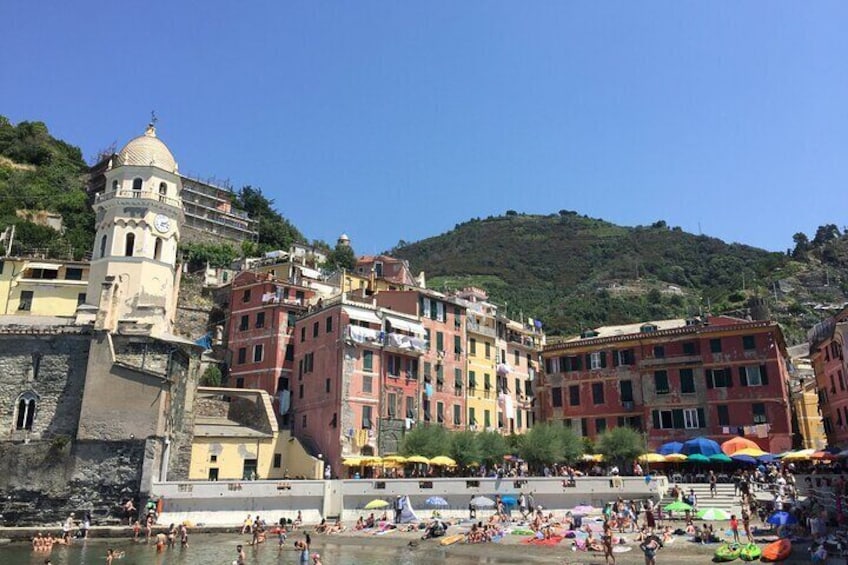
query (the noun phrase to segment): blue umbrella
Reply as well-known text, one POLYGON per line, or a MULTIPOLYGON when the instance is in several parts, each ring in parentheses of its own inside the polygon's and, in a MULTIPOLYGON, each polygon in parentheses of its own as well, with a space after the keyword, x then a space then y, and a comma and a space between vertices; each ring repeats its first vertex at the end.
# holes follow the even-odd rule
POLYGON ((684 442, 680 452, 686 455, 699 454, 709 457, 710 456, 722 453, 721 449, 718 443, 705 437, 698 437, 684 442))
POLYGON ((505 506, 514 506, 517 504, 517 500, 515 497, 511 496, 505 496, 501 498, 501 500, 505 506))
POLYGON ((755 465, 757 464, 757 460, 753 457, 748 455, 732 455, 731 458, 735 462, 748 464, 755 465))
POLYGON ((771 454, 766 454, 764 455, 756 457, 757 461, 766 463, 775 461, 777 458, 775 455, 771 454))
POLYGON ((787 512, 783 511, 777 511, 767 518, 767 523, 774 525, 781 526, 791 525, 797 523, 797 519, 791 514, 787 512))
POLYGON ((680 453, 684 443, 678 442, 670 442, 662 445, 656 452, 662 455, 667 455, 676 453, 680 453))
POLYGON ((428 506, 449 506, 448 502, 443 498, 438 496, 432 496, 427 498, 425 502, 428 506))

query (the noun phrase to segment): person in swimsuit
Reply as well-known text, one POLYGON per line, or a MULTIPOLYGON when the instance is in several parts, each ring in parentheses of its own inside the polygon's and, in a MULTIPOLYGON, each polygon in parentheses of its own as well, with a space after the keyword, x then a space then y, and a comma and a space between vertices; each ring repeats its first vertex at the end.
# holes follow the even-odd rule
POLYGON ((616 560, 613 551, 613 533, 610 521, 605 521, 603 528, 602 542, 603 544, 604 556, 606 565, 616 565, 616 560))
POLYGON ((652 534, 647 537, 647 538, 640 546, 645 556, 645 565, 656 565, 656 554, 659 549, 663 547, 662 543, 656 535, 652 534))
POLYGON ((233 564, 234 565, 246 565, 246 556, 242 545, 237 545, 236 552, 237 550, 237 557, 233 564))

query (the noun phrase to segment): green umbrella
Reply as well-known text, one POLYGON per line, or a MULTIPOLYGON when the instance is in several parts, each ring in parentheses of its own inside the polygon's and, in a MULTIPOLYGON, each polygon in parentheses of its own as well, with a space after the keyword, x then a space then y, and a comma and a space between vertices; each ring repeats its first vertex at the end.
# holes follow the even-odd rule
POLYGON ((683 511, 692 510, 692 506, 686 503, 680 501, 676 501, 665 506, 665 510, 670 511, 683 511))
POLYGON ((710 462, 710 458, 701 454, 693 454, 688 456, 687 463, 700 463, 704 464, 710 462))
POLYGON ((701 510, 697 513, 697 518, 699 519, 711 521, 718 520, 728 520, 730 517, 727 512, 720 509, 714 508, 709 508, 701 510))
POLYGON ((731 463, 734 461, 730 457, 722 453, 716 454, 709 456, 709 461, 716 463, 731 463))

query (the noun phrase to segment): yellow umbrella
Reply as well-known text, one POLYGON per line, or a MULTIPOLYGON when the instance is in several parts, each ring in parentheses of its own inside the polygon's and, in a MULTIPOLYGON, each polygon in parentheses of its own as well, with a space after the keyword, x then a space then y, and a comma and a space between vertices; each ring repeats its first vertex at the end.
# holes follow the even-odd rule
POLYGON ((780 459, 785 461, 790 460, 808 460, 815 451, 814 449, 805 449, 800 451, 790 452, 785 455, 780 459))
POLYGON ((601 462, 603 459, 603 455, 599 454, 585 454, 580 458, 584 461, 589 462, 601 462))
POLYGON ((407 460, 407 458, 403 456, 399 455, 391 455, 389 456, 383 457, 383 461, 389 463, 387 462, 394 463, 405 463, 407 460))
POLYGON ((752 457, 759 457, 768 453, 758 448, 749 447, 744 449, 738 450, 732 453, 735 455, 746 455, 752 457))
POLYGON ((438 456, 431 459, 430 462, 431 465, 448 466, 456 466, 456 461, 449 457, 443 456, 438 456))
POLYGON ((390 505, 387 501, 380 499, 375 499, 366 504, 364 508, 368 510, 384 508, 390 505))
POLYGON ((676 454, 671 454, 664 456, 666 462, 683 462, 687 460, 687 456, 683 454, 675 453, 676 454))
POLYGON ((430 461, 425 457, 417 455, 409 456, 406 460, 407 463, 414 463, 429 464, 430 461))
POLYGON ((359 457, 352 457, 343 459, 342 464, 349 467, 354 466, 361 466, 363 463, 363 458, 359 457))
POLYGON ((666 457, 660 454, 656 453, 647 453, 638 457, 637 460, 642 463, 660 463, 666 461, 666 457))
POLYGON ((379 457, 369 457, 364 460, 362 464, 366 466, 375 467, 383 465, 383 460, 379 457))

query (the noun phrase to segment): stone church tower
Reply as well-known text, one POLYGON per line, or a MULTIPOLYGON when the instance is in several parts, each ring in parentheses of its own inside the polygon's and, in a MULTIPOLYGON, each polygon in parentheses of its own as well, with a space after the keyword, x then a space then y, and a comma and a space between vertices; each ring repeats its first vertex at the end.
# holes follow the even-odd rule
POLYGON ((150 124, 142 135, 131 140, 113 159, 105 173, 106 190, 97 196, 94 206, 96 217, 96 231, 87 294, 88 306, 81 309, 81 315, 87 308, 89 316, 96 315, 96 328, 114 332, 119 322, 125 327, 134 325, 138 332, 154 336, 171 334, 175 314, 178 286, 177 251, 184 214, 180 195, 182 186, 175 159, 166 145, 157 137, 154 125, 150 124))

